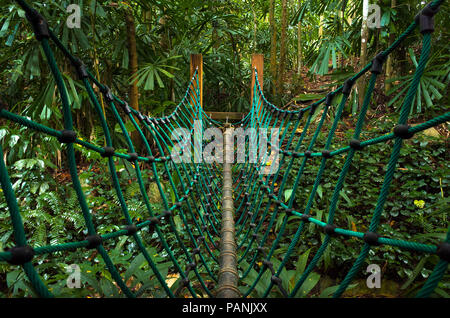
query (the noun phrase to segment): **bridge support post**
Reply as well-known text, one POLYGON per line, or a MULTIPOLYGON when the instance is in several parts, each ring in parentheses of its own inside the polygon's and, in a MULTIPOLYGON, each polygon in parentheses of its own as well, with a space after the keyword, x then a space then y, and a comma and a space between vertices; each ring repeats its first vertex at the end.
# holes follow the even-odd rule
POLYGON ((251 88, 251 96, 250 105, 253 105, 254 99, 254 95, 255 75, 255 69, 256 69, 258 76, 258 80, 260 84, 261 88, 261 90, 263 90, 264 72, 264 55, 262 54, 253 54, 252 57, 251 62, 252 68, 251 73, 252 71, 251 85, 250 90, 251 88))
POLYGON ((198 99, 199 97, 199 101, 200 107, 203 107, 203 59, 202 54, 191 54, 190 59, 190 73, 191 79, 197 69, 198 75, 198 83, 194 81, 193 86, 194 90, 198 88, 199 94, 198 99))
POLYGON ((220 268, 218 285, 217 298, 237 298, 241 296, 238 288, 238 281, 237 262, 235 234, 234 209, 232 179, 232 168, 234 141, 231 129, 226 129, 224 135, 224 153, 223 176, 222 220, 221 225, 221 232, 220 251, 219 262, 220 268))

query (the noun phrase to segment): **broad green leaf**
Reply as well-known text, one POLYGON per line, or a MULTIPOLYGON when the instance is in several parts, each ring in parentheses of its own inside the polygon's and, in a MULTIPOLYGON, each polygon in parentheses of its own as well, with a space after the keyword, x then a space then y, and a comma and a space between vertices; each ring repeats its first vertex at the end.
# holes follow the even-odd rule
POLYGON ((143 254, 141 253, 135 257, 128 267, 127 272, 126 270, 124 277, 126 282, 133 274, 134 274, 136 270, 143 266, 146 260, 143 254))
POLYGON ((312 289, 316 286, 320 279, 320 275, 316 273, 313 272, 309 274, 307 279, 305 280, 303 284, 299 289, 296 294, 296 296, 301 297, 306 297, 312 289))
POLYGON ((285 202, 289 202, 288 201, 292 195, 293 189, 289 189, 284 191, 285 202))

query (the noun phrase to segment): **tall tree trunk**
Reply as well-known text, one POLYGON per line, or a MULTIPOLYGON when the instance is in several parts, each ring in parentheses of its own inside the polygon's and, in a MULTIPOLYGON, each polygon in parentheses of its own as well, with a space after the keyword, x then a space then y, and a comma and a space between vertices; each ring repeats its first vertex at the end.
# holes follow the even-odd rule
MULTIPOLYGON (((302 63, 302 28, 301 21, 299 21, 297 27, 297 44, 298 48, 297 67, 298 74, 301 75, 302 63)), ((299 3, 299 9, 300 9, 302 4, 302 0, 299 0, 298 5, 299 3)))
MULTIPOLYGON (((212 47, 216 49, 218 49, 220 44, 219 41, 218 31, 217 28, 213 22, 212 41, 212 47)), ((212 21, 214 22, 216 21, 212 21)))
MULTIPOLYGON (((212 35, 212 47, 216 50, 218 49, 220 45, 218 31, 219 23, 215 20, 213 20, 212 23, 213 28, 212 35)), ((216 90, 216 95, 214 99, 213 97, 214 103, 216 103, 220 102, 220 91, 221 93, 220 86, 220 80, 217 81, 216 90)), ((218 63, 220 63, 220 56, 217 56, 216 61, 218 63)), ((217 104, 213 106, 219 106, 217 104)))
MULTIPOLYGON (((131 81, 129 85, 129 104, 133 109, 139 110, 139 92, 136 78, 138 71, 138 56, 136 42, 136 31, 133 10, 130 8, 125 10, 125 15, 127 35, 127 43, 129 55, 129 67, 130 73, 129 73, 131 81)), ((138 152, 142 147, 143 142, 138 132, 132 132, 130 136, 135 147, 138 152)))
MULTIPOLYGON (((367 23, 369 2, 368 0, 363 0, 363 18, 361 32, 361 46, 360 63, 360 67, 363 68, 367 63, 367 51, 368 31, 368 27, 367 23)), ((365 85, 365 78, 364 76, 360 78, 358 85, 358 98, 360 108, 363 103, 364 99, 365 85)))
MULTIPOLYGON (((342 35, 344 32, 345 18, 345 14, 344 10, 340 10, 339 13, 339 15, 341 23, 340 25, 341 27, 339 31, 342 35)), ((344 56, 342 52, 338 52, 337 57, 337 63, 340 67, 342 70, 344 67, 344 56)))
MULTIPOLYGON (((389 54, 386 63, 386 70, 385 75, 386 73, 385 80, 385 93, 387 94, 390 89, 391 89, 392 85, 391 83, 387 83, 387 81, 393 77, 393 59, 392 54, 389 54)), ((392 31, 389 36, 389 46, 394 42, 395 38, 395 35, 392 31)), ((392 0, 391 3, 391 8, 395 9, 396 5, 396 0, 392 0)))
POLYGON ((257 17, 254 3, 255 2, 251 1, 251 5, 253 17, 253 52, 256 53, 257 47, 257 17))
POLYGON ((129 86, 129 100, 130 106, 135 109, 139 110, 139 93, 137 83, 135 79, 138 71, 138 57, 136 45, 136 36, 135 23, 132 9, 127 9, 125 12, 126 25, 127 35, 127 40, 129 56, 129 65, 131 82, 129 86))
POLYGON ((282 8, 281 27, 280 50, 280 60, 278 72, 277 85, 277 92, 281 97, 283 93, 283 81, 285 73, 286 53, 286 39, 287 17, 287 0, 282 0, 282 8))
POLYGON ((159 20, 159 24, 161 29, 161 33, 160 44, 162 50, 165 51, 169 50, 170 46, 168 32, 166 25, 168 17, 165 13, 164 13, 162 17, 159 20))
POLYGON ((323 35, 323 24, 324 16, 322 15, 320 15, 319 20, 319 37, 321 38, 323 35))
MULTIPOLYGON (((270 0, 269 14, 269 18, 271 38, 270 64, 270 71, 271 77, 275 83, 276 78, 277 74, 277 66, 276 62, 277 58, 277 33, 275 21, 275 9, 274 4, 275 0, 270 0)), ((273 94, 276 95, 276 85, 272 85, 273 89, 273 94)))
POLYGON ((147 31, 150 32, 152 28, 153 14, 151 7, 149 9, 144 12, 144 18, 145 22, 147 25, 147 31))
MULTIPOLYGON (((91 50, 91 56, 93 60, 95 73, 96 77, 101 83, 103 79, 101 78, 99 70, 99 62, 97 50, 97 38, 95 30, 96 29, 97 5, 95 5, 95 8, 93 14, 90 19, 91 27, 93 31, 93 50, 91 50)), ((94 90, 97 94, 97 96, 99 96, 101 108, 102 108, 103 114, 106 118, 105 104, 103 96, 103 94, 99 94, 100 90, 98 86, 94 86, 94 90)), ((91 113, 88 113, 88 116, 92 116, 91 113)), ((83 124, 86 124, 87 121, 84 121, 83 124)), ((106 140, 104 140, 105 146, 106 144, 106 140)), ((93 127, 95 126, 91 126, 89 127, 93 127)), ((109 83, 106 84, 109 85, 109 83)))

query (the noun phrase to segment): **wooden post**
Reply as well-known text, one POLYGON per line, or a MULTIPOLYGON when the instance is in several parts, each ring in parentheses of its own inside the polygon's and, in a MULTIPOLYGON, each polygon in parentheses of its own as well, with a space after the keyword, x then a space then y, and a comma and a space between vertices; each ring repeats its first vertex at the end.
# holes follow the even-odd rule
MULTIPOLYGON (((200 105, 203 109, 203 59, 202 54, 191 54, 190 59, 190 73, 191 79, 194 74, 197 68, 198 68, 198 81, 200 96, 200 105)), ((195 80, 193 84, 194 87, 192 88, 196 89, 197 87, 197 83, 195 80)))
POLYGON ((191 88, 192 90, 190 93, 192 100, 197 100, 199 104, 197 105, 192 105, 193 111, 191 119, 191 129, 194 129, 194 163, 201 163, 201 156, 203 151, 201 142, 203 134, 202 133, 201 121, 199 121, 200 117, 200 111, 203 107, 203 59, 202 54, 190 54, 190 74, 191 80, 197 70, 197 76, 198 80, 194 78, 191 88), (198 89, 198 95, 196 94, 198 89), (200 109, 196 108, 199 107, 200 109))
POLYGON ((262 54, 253 54, 252 57, 251 63, 252 67, 252 71, 251 90, 251 94, 250 105, 252 105, 254 96, 253 97, 254 92, 255 76, 255 67, 258 74, 258 81, 262 91, 263 89, 263 82, 264 76, 263 78, 264 72, 264 55, 262 54))

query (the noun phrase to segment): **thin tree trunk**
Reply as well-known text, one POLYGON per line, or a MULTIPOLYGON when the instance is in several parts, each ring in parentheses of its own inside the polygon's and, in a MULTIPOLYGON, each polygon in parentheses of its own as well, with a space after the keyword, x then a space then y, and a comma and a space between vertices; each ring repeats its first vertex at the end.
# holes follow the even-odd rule
POLYGON ((213 27, 212 36, 212 47, 216 49, 219 48, 219 38, 217 29, 214 25, 213 27))
POLYGON ((323 34, 323 24, 324 16, 321 15, 319 18, 319 37, 321 38, 323 34))
MULTIPOLYGON (((385 75, 386 73, 385 80, 385 93, 387 94, 390 89, 391 89, 392 85, 391 83, 387 83, 387 81, 393 77, 393 61, 392 54, 389 54, 386 63, 386 70, 385 75)), ((390 45, 394 42, 395 38, 395 35, 392 31, 389 36, 389 45, 390 45)), ((391 3, 391 8, 395 8, 396 6, 396 0, 392 0, 391 3)))
POLYGON ((152 28, 152 24, 153 18, 152 20, 153 14, 152 10, 150 7, 148 11, 147 9, 144 14, 145 22, 147 25, 147 31, 150 32, 152 28))
MULTIPOLYGON (((368 7, 369 5, 368 0, 363 0, 363 18, 361 32, 361 45, 360 64, 360 68, 364 67, 367 63, 367 51, 368 31, 368 27, 367 23, 368 15, 368 7)), ((361 77, 358 84, 358 96, 359 106, 361 107, 364 101, 365 83, 364 77, 361 77)))
MULTIPOLYGON (((127 35, 127 43, 129 55, 130 84, 129 85, 129 105, 136 110, 140 110, 139 105, 139 92, 137 83, 138 63, 138 57, 136 41, 136 32, 135 21, 132 8, 125 10, 125 14, 127 35)), ((143 142, 138 133, 139 132, 132 132, 130 136, 134 145, 136 149, 140 149, 143 142)))
POLYGON ((129 56, 129 65, 131 82, 129 86, 129 90, 130 106, 135 109, 139 110, 139 93, 137 83, 135 79, 138 71, 138 57, 136 45, 136 36, 135 23, 133 13, 131 9, 125 11, 127 35, 127 39, 129 56))
MULTIPOLYGON (((302 64, 302 28, 301 21, 298 22, 297 35, 298 54, 297 69, 299 75, 301 74, 302 64)), ((299 0, 299 9, 300 9, 302 4, 302 0, 299 0)))
POLYGON ((286 38, 287 16, 287 0, 282 0, 282 7, 281 28, 280 51, 280 60, 278 72, 277 85, 277 91, 280 96, 282 96, 283 92, 283 81, 285 73, 286 53, 286 38))
MULTIPOLYGON (((275 21, 275 14, 274 16, 275 11, 274 4, 275 0, 270 0, 269 15, 270 30, 271 36, 271 40, 270 63, 270 73, 273 80, 275 82, 277 74, 277 66, 276 62, 277 58, 277 33, 275 21)), ((276 95, 276 85, 272 85, 273 89, 273 94, 276 95)))
MULTIPOLYGON (((344 10, 340 10, 339 13, 341 23, 341 27, 339 31, 342 35, 344 31, 344 24, 345 14, 344 10)), ((344 67, 344 57, 342 52, 338 52, 337 57, 337 63, 340 67, 342 70, 344 67)))
POLYGON ((251 1, 251 5, 253 17, 253 52, 256 53, 257 47, 257 17, 256 12, 253 1, 251 1))

